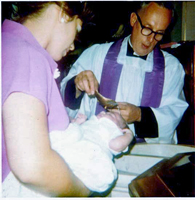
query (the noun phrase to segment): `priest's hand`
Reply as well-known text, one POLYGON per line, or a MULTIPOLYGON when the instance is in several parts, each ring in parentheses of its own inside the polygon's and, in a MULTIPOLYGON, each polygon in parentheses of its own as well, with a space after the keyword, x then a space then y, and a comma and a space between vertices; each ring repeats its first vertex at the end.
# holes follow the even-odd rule
POLYGON ((89 70, 85 70, 87 71, 83 71, 78 74, 75 79, 76 93, 76 97, 78 97, 81 93, 83 91, 87 93, 89 95, 94 95, 96 89, 97 91, 98 89, 98 82, 93 72, 89 70))
POLYGON ((117 112, 121 111, 120 112, 121 115, 128 124, 131 123, 136 122, 134 121, 140 122, 141 120, 141 109, 138 107, 132 104, 124 102, 117 102, 119 107, 119 109, 117 108, 113 109, 109 109, 109 111, 117 112))

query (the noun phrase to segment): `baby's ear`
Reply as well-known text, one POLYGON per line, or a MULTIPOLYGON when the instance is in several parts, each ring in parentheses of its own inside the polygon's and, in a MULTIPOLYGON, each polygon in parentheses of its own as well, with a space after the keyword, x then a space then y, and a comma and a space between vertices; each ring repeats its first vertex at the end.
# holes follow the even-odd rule
POLYGON ((125 133, 130 134, 132 134, 132 132, 129 128, 125 128, 120 130, 125 134, 125 133))

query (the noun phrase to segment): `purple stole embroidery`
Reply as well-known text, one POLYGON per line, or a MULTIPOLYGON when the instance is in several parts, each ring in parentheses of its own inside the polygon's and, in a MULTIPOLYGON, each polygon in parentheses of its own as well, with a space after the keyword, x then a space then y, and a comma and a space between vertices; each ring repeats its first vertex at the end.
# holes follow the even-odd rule
MULTIPOLYGON (((164 57, 161 51, 157 48, 154 49, 153 62, 153 71, 151 72, 146 72, 145 76, 143 92, 141 102, 141 106, 149 107, 153 107, 155 108, 159 107, 162 96, 163 87, 164 83, 164 57)), ((122 65, 118 63, 117 64, 117 59, 122 43, 122 39, 118 41, 113 43, 108 51, 108 52, 105 59, 103 67, 99 90, 101 94, 108 98, 115 100, 119 81, 121 72, 122 70, 122 65)), ((102 106, 101 106, 98 101, 96 109, 96 114, 104 110, 102 106)))

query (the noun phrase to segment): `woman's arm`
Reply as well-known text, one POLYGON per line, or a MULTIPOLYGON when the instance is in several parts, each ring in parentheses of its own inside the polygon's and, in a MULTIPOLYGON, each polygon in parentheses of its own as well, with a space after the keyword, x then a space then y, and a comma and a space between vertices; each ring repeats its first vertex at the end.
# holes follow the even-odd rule
POLYGON ((21 182, 28 187, 50 196, 86 196, 90 195, 90 192, 78 178, 73 174, 68 166, 65 162, 56 152, 51 149, 50 144, 47 126, 47 118, 44 105, 41 101, 34 97, 23 93, 12 93, 5 102, 3 106, 3 124, 9 165, 12 171, 21 182))

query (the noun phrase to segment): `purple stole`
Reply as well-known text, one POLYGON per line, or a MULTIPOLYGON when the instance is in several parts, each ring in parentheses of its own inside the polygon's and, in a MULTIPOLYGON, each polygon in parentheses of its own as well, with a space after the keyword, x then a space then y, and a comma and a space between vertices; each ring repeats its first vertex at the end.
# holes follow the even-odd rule
MULTIPOLYGON (((164 81, 164 70, 165 66, 164 61, 164 57, 162 53, 159 48, 156 47, 154 50, 153 61, 153 68, 152 72, 146 72, 145 76, 144 85, 141 102, 141 106, 148 107, 152 107, 156 108, 159 107, 161 101, 163 89, 164 81)), ((113 43, 108 51, 104 62, 100 84, 99 91, 102 95, 108 98, 115 100, 119 81, 122 68, 122 65, 117 63, 117 59, 122 43, 123 39, 121 39, 116 42, 113 43)), ((97 105, 96 110, 96 114, 97 114, 105 109, 98 102, 97 105)))
MULTIPOLYGON (((102 71, 101 79, 99 88, 99 92, 104 96, 111 99, 115 100, 117 90, 121 72, 122 70, 122 65, 118 63, 117 62, 117 58, 120 51, 121 46, 122 42, 122 39, 118 41, 113 43, 108 51, 108 52, 104 61, 104 63, 102 71)), ((98 102, 97 104, 96 111, 96 115, 102 111, 104 111, 104 109, 98 102)))
POLYGON ((162 53, 160 49, 156 47, 153 52, 154 53, 153 58, 153 68, 152 72, 146 72, 145 74, 145 78, 143 91, 142 95, 141 106, 157 108, 159 107, 161 100, 163 91, 164 79, 164 70, 165 66, 163 53, 162 53))

